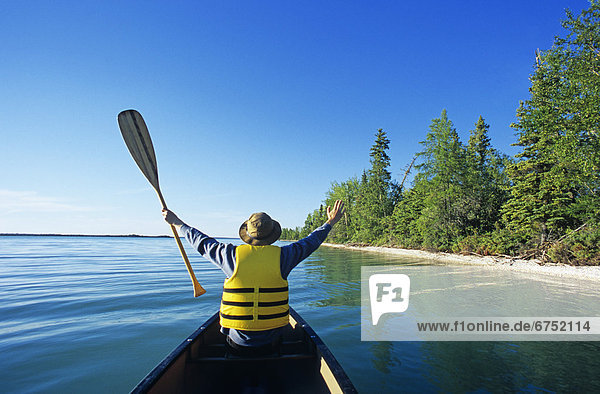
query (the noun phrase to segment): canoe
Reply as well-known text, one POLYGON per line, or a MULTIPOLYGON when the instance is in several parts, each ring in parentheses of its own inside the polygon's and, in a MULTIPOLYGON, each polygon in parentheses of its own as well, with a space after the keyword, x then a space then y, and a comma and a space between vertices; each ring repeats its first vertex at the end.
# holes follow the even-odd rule
POLYGON ((172 352, 133 389, 132 393, 301 393, 357 393, 356 389, 334 356, 310 326, 299 315, 296 311, 290 308, 290 324, 286 326, 278 354, 256 357, 240 357, 229 354, 224 335, 220 333, 219 316, 218 311, 172 352))

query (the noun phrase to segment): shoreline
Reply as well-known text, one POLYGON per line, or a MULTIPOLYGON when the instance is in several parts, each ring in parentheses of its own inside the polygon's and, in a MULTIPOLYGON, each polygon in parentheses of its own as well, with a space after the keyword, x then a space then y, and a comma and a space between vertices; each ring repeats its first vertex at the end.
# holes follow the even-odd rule
POLYGON ((555 277, 575 278, 579 279, 600 280, 600 266, 575 266, 549 263, 541 264, 539 260, 535 259, 528 260, 513 258, 494 256, 488 256, 464 255, 441 252, 430 252, 419 250, 406 249, 387 247, 363 246, 351 246, 340 244, 323 243, 322 246, 342 249, 376 253, 392 255, 402 257, 433 261, 440 263, 451 264, 476 265, 489 267, 502 270, 510 270, 522 272, 551 275, 555 277))

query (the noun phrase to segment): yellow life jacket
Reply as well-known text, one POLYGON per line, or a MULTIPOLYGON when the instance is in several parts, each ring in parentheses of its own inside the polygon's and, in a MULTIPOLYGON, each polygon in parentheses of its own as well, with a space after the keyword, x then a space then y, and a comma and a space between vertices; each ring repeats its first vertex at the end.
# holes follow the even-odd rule
POLYGON ((280 266, 280 248, 272 245, 262 246, 241 245, 236 248, 236 264, 233 275, 225 280, 220 311, 220 323, 222 327, 252 331, 261 331, 286 326, 289 322, 288 287, 288 282, 282 278, 280 266))

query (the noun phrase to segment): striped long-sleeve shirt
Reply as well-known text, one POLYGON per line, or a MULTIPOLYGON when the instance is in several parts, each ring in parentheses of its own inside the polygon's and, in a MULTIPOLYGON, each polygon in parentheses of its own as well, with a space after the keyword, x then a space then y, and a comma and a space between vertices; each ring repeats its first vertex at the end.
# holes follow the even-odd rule
MULTIPOLYGON (((235 271, 236 253, 237 245, 222 243, 194 228, 184 224, 180 229, 180 233, 185 236, 189 243, 204 257, 220 268, 227 277, 231 277, 235 271)), ((316 250, 325 240, 331 229, 331 225, 326 223, 312 232, 309 236, 296 242, 281 247, 280 267, 282 277, 286 280, 292 269, 316 250)), ((280 334, 282 328, 262 331, 247 331, 223 328, 220 330, 237 344, 243 346, 262 346, 272 343, 280 334)))

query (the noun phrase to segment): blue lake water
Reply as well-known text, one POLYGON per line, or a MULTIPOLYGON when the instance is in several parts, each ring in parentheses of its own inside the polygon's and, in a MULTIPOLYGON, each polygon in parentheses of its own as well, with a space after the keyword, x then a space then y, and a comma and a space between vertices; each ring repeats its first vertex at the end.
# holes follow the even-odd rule
MULTIPOLYGON (((84 392, 89 393, 128 392, 163 358, 218 309, 223 273, 188 247, 188 254, 200 282, 207 291, 205 295, 193 299, 191 284, 174 241, 167 238, 64 237, 7 236, 0 239, 0 393, 43 392, 84 392)), ((290 303, 319 334, 338 359, 360 392, 375 393, 450 391, 600 392, 600 342, 360 342, 361 266, 393 264, 428 264, 390 256, 322 247, 290 274, 290 303)), ((585 302, 590 303, 598 292, 599 283, 565 279, 543 280, 523 274, 500 273, 488 275, 487 281, 506 284, 509 279, 528 289, 527 296, 542 299, 550 292, 578 306, 580 293, 585 295, 585 302)), ((473 278, 464 277, 464 284, 470 284, 473 278)))

